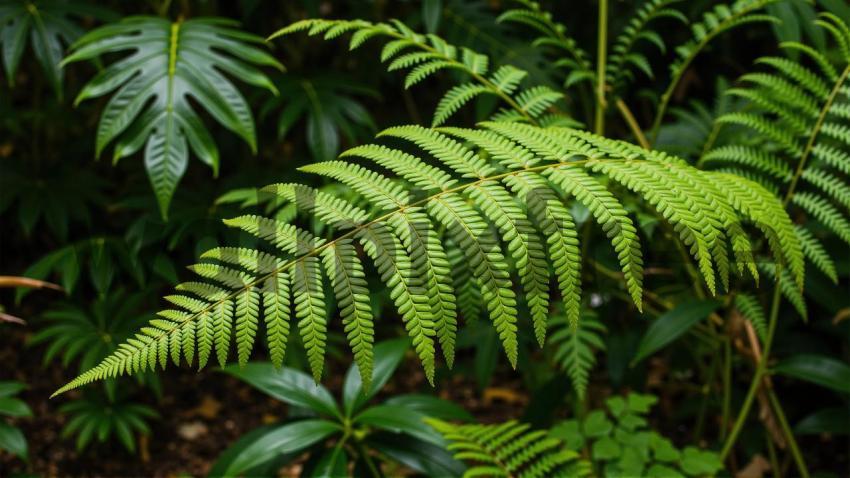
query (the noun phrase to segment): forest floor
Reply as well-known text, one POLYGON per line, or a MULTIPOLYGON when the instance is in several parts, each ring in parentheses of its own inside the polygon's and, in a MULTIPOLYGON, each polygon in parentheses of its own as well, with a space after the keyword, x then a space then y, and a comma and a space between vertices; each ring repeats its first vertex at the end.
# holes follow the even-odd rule
MULTIPOLYGON (((173 368, 161 373, 163 396, 159 401, 153 393, 136 398, 157 410, 160 417, 150 422, 152 433, 148 436, 137 436, 137 453, 130 453, 115 439, 102 443, 93 442, 82 452, 77 452, 74 437, 62 437, 62 428, 68 418, 57 410, 68 398, 47 398, 70 378, 69 372, 56 364, 42 365, 40 351, 25 346, 29 332, 25 327, 4 327, 0 342, 0 380, 19 380, 29 386, 20 396, 33 409, 33 417, 17 419, 12 423, 22 430, 28 440, 30 463, 0 451, 0 477, 36 475, 43 477, 204 477, 217 457, 240 436, 261 425, 278 422, 286 416, 287 406, 233 378, 210 370, 198 372, 184 368, 173 368)), ((516 391, 523 388, 508 377, 500 384, 494 385, 480 393, 474 382, 457 382, 440 388, 439 395, 462 405, 482 421, 499 421, 520 415, 528 398, 516 391)), ((415 361, 406 361, 381 393, 389 394, 432 391, 415 361)), ((327 375, 338 378, 324 383, 337 397, 342 386, 340 373, 327 375)), ((282 476, 297 476, 302 464, 296 462, 283 471, 282 476)), ((79 396, 82 391, 69 392, 68 397, 79 396)))

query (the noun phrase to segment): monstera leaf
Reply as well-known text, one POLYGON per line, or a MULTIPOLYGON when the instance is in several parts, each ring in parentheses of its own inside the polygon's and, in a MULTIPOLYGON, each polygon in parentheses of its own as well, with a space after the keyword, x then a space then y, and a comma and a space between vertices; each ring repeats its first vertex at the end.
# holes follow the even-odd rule
POLYGON ((72 46, 72 54, 65 59, 63 64, 94 58, 104 54, 132 50, 131 54, 111 64, 95 76, 78 95, 76 103, 116 91, 107 104, 101 116, 96 137, 97 156, 114 140, 114 161, 133 154, 144 146, 145 165, 164 218, 177 183, 186 171, 190 149, 202 161, 218 172, 219 154, 215 142, 190 101, 204 109, 218 122, 241 137, 256 151, 255 129, 251 112, 244 98, 226 75, 234 76, 247 83, 277 93, 273 83, 254 66, 283 67, 262 48, 263 39, 236 29, 238 23, 221 18, 202 18, 173 22, 156 17, 136 16, 91 31, 72 46))
POLYGON ((103 19, 110 18, 109 12, 103 9, 60 1, 40 1, 36 2, 21 0, 0 0, 0 42, 4 71, 10 86, 14 85, 14 79, 29 37, 34 54, 58 97, 62 97, 63 72, 59 65, 66 47, 82 35, 84 31, 69 18, 73 17, 92 16, 103 19))

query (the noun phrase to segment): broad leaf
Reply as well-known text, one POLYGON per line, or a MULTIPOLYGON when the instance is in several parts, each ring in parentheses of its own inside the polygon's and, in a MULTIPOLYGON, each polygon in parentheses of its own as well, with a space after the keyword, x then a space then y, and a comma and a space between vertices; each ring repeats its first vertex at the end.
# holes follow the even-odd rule
POLYGON ((322 386, 316 384, 312 377, 300 371, 284 367, 277 370, 270 362, 250 362, 243 366, 226 366, 223 371, 228 373, 271 396, 283 402, 296 406, 305 408, 326 416, 342 418, 332 395, 328 390, 322 386))
POLYGON ((211 475, 222 476, 238 476, 281 455, 294 453, 303 450, 337 432, 341 431, 338 425, 324 420, 305 420, 280 426, 261 429, 251 433, 250 437, 233 445, 232 450, 228 450, 214 466, 211 475))
POLYGON ((650 325, 640 342, 633 364, 642 360, 676 339, 687 331, 698 322, 704 319, 720 305, 717 301, 709 300, 694 300, 679 304, 674 308, 661 316, 650 325))
POLYGON ((9 85, 14 85, 15 79, 28 39, 33 53, 58 98, 62 97, 63 72, 60 66, 64 50, 84 33, 83 29, 73 21, 71 17, 93 16, 100 19, 107 19, 113 16, 108 10, 83 4, 60 1, 41 1, 1 0, 0 5, 0 46, 2 46, 2 59, 4 71, 9 85))
POLYGON ((4 422, 0 421, 0 450, 6 450, 25 459, 27 455, 27 445, 25 437, 20 430, 9 425, 4 422))
POLYGON ((800 354, 788 358, 782 361, 773 368, 774 372, 827 387, 841 393, 850 394, 850 368, 847 364, 826 356, 807 354, 800 354))
POLYGON ((441 436, 431 427, 424 422, 426 416, 402 406, 386 405, 379 405, 367 409, 354 419, 354 423, 369 425, 389 432, 406 434, 436 445, 441 445, 445 443, 441 436))
POLYGON ((219 154, 215 141, 188 98, 207 111, 216 121, 242 137, 256 153, 255 127, 249 105, 227 76, 233 76, 249 84, 278 93, 271 81, 253 65, 282 67, 273 57, 254 44, 263 44, 262 38, 235 29, 238 23, 221 18, 202 18, 173 22, 156 17, 136 16, 90 31, 72 46, 73 53, 64 60, 63 64, 95 58, 108 53, 132 50, 130 54, 105 68, 86 85, 76 99, 76 103, 115 92, 102 113, 96 137, 96 152, 98 156, 110 143, 114 143, 113 161, 134 154, 145 145, 145 164, 163 216, 166 217, 171 197, 186 169, 190 150, 218 174, 219 154))
POLYGON ((374 349, 375 360, 371 385, 368 391, 363 390, 359 371, 355 366, 350 367, 346 375, 343 392, 343 402, 346 416, 350 416, 379 391, 385 385, 400 363, 408 346, 409 341, 405 338, 379 343, 374 349))

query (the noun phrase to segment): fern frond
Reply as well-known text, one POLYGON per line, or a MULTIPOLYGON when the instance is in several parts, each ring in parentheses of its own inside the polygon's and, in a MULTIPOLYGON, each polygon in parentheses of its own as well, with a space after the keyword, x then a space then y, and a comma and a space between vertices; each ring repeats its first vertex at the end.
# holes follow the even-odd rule
POLYGON ((656 137, 667 110, 668 105, 680 80, 698 55, 707 48, 715 38, 727 32, 740 26, 756 23, 776 23, 780 21, 771 15, 756 13, 757 11, 779 0, 734 0, 731 4, 723 3, 714 6, 711 11, 704 13, 700 21, 691 23, 691 39, 674 49, 677 57, 670 65, 671 75, 671 80, 667 88, 662 94, 659 106, 651 130, 656 137))
POLYGON ((549 436, 545 430, 531 431, 529 425, 511 421, 495 425, 466 424, 457 425, 435 419, 426 419, 426 423, 439 432, 448 443, 448 450, 454 452, 454 458, 475 464, 464 473, 464 478, 480 476, 532 478, 555 476, 587 476, 590 472, 589 464, 581 460, 578 453, 566 448, 561 440, 549 436))
POLYGON ((358 147, 342 155, 340 160, 316 163, 300 170, 331 178, 359 196, 348 200, 298 184, 275 184, 262 190, 310 215, 329 235, 321 238, 291 223, 250 214, 224 221, 262 241, 257 249, 222 247, 204 253, 192 270, 202 279, 179 285, 179 293, 167 298, 173 305, 105 360, 62 388, 61 392, 96 380, 164 365, 168 354, 173 361, 198 355, 198 365, 204 367, 213 351, 219 362, 226 361, 233 341, 240 361, 245 362, 263 323, 274 363, 283 361, 292 316, 295 320, 315 380, 321 379, 329 323, 334 316, 325 298, 332 295, 363 381, 370 381, 374 327, 364 261, 368 259, 377 270, 430 381, 434 379, 438 344, 449 363, 453 360, 458 308, 467 320, 474 320, 482 309, 490 319, 513 367, 518 359, 519 300, 530 308, 536 338, 544 340, 550 297, 550 257, 565 306, 565 321, 577 330, 595 330, 580 319, 581 292, 579 239, 568 205, 573 199, 586 206, 605 232, 619 260, 629 295, 641 308, 643 269, 639 233, 623 204, 606 186, 610 180, 626 185, 672 224, 695 256, 708 283, 727 274, 725 244, 730 240, 737 255, 740 240, 750 243, 742 231, 732 232, 745 219, 761 227, 777 259, 789 265, 793 280, 800 280, 803 252, 789 218, 771 193, 742 178, 694 169, 678 158, 568 128, 539 128, 525 124, 487 122, 481 129, 394 127, 379 135, 405 144, 405 150, 376 145, 358 147), (369 212, 351 203, 368 203, 369 212))
POLYGON ((596 353, 605 349, 605 344, 601 336, 607 329, 594 315, 586 314, 580 320, 573 322, 559 318, 552 320, 552 326, 555 330, 550 337, 555 351, 553 357, 556 362, 570 377, 573 388, 580 400, 584 399, 587 388, 590 372, 596 363, 596 353))
POLYGON ((442 124, 458 110, 478 96, 485 94, 496 96, 515 114, 525 121, 533 123, 557 101, 564 96, 544 86, 531 87, 517 92, 520 82, 528 76, 527 72, 510 65, 504 65, 488 77, 490 61, 487 56, 464 47, 455 47, 434 34, 423 35, 415 32, 397 20, 386 23, 373 23, 360 20, 335 20, 313 19, 297 22, 274 33, 269 39, 304 31, 311 35, 325 34, 325 39, 335 38, 344 33, 352 32, 350 49, 358 48, 370 38, 381 37, 388 39, 380 54, 381 62, 388 62, 387 71, 410 69, 405 79, 405 88, 410 88, 438 72, 449 69, 459 71, 469 78, 451 89, 442 97, 434 114, 432 125, 437 126, 442 124))
POLYGON ((616 89, 623 88, 633 75, 626 66, 630 63, 638 68, 652 78, 652 71, 644 55, 633 50, 640 41, 651 43, 663 52, 667 49, 664 41, 658 33, 648 28, 652 22, 665 18, 677 19, 684 24, 688 23, 687 17, 677 9, 670 7, 681 0, 648 0, 639 6, 613 44, 606 72, 606 81, 616 89))
POLYGON ((746 320, 750 321, 759 337, 764 342, 767 332, 767 322, 764 310, 758 300, 754 296, 747 294, 737 294, 734 300, 735 307, 746 320))

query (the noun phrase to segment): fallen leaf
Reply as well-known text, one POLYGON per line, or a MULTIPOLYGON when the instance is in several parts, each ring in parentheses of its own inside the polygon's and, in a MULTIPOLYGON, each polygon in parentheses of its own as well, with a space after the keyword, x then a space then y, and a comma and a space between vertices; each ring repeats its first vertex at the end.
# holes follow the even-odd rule
POLYGON ((760 454, 755 454, 748 464, 735 475, 736 478, 763 478, 765 473, 771 470, 770 463, 760 454))
POLYGON ((207 427, 203 422, 197 421, 186 423, 180 425, 177 430, 179 436, 187 440, 192 441, 205 434, 209 431, 207 427))
POLYGON ((217 417, 222 407, 221 403, 209 395, 205 395, 198 407, 192 410, 190 414, 192 416, 200 416, 207 419, 213 419, 217 417))
POLYGON ((495 387, 488 387, 483 392, 483 401, 485 406, 489 406, 495 399, 509 404, 525 404, 528 400, 526 396, 519 393, 511 389, 495 387))

